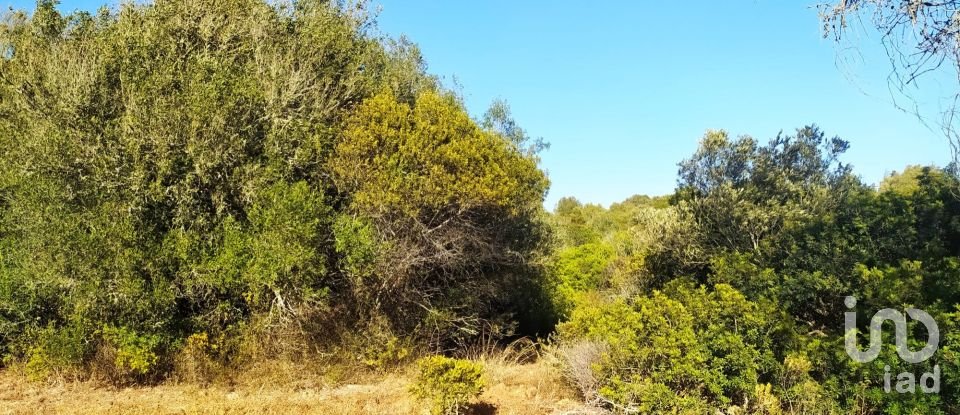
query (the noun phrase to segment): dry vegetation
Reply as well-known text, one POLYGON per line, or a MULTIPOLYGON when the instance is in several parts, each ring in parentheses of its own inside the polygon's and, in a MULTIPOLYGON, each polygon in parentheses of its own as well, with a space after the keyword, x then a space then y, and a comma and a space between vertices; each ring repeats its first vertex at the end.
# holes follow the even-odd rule
MULTIPOLYGON (((295 373, 296 368, 286 364, 276 363, 253 369, 236 378, 235 382, 219 383, 204 387, 196 383, 177 384, 172 382, 149 387, 116 388, 93 382, 60 382, 49 384, 33 382, 16 370, 0 371, 0 414, 232 414, 422 414, 424 409, 408 392, 411 375, 406 367, 383 376, 352 379, 343 383, 332 382, 326 375, 295 373)), ((583 413, 575 393, 565 386, 556 370, 543 361, 532 363, 517 363, 491 358, 484 361, 489 385, 473 408, 474 414, 532 414, 583 413)))

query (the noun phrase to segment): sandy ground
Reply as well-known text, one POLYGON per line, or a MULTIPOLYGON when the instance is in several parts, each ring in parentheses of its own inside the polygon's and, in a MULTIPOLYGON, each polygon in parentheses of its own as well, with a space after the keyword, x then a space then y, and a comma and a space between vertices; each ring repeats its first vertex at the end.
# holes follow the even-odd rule
MULTIPOLYGON (((177 384, 117 389, 82 382, 50 385, 27 381, 19 374, 0 371, 0 414, 298 414, 425 414, 425 409, 408 395, 409 382, 401 375, 388 375, 372 384, 350 384, 331 387, 275 386, 216 386, 202 387, 190 384, 177 384)), ((550 369, 538 364, 487 366, 488 386, 472 410, 473 414, 521 415, 578 413, 579 402, 550 369)))

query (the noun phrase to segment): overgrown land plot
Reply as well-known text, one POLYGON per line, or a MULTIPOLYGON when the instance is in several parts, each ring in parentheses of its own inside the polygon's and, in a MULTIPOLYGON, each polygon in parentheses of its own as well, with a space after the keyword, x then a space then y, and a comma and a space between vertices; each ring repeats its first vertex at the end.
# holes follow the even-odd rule
MULTIPOLYGON (((542 208, 549 181, 538 160, 545 143, 529 137, 499 101, 480 117, 470 117, 460 96, 427 72, 416 45, 380 35, 364 5, 308 0, 288 4, 255 0, 164 0, 62 15, 52 1, 40 0, 34 12, 9 11, 0 32, 0 413, 600 414, 604 413, 743 414, 927 414, 960 412, 960 183, 955 166, 909 166, 874 187, 863 183, 842 158, 849 144, 810 125, 765 141, 707 131, 695 153, 680 163, 676 192, 666 196, 635 196, 607 208, 564 197, 551 213, 542 208), (871 363, 857 363, 844 354, 843 298, 855 295, 864 327, 871 309, 921 307, 940 324, 940 351, 921 365, 906 364, 890 345, 871 363), (940 393, 885 393, 884 373, 929 372, 939 370, 940 393)), ((915 340, 925 338, 922 326, 911 325, 915 340)))

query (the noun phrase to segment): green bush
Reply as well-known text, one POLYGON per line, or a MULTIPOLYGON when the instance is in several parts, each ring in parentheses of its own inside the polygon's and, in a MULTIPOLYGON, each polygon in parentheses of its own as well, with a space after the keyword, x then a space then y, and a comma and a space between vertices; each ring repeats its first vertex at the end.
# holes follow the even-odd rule
POLYGON ((410 391, 419 399, 427 403, 432 415, 452 415, 461 414, 468 402, 479 395, 484 388, 483 367, 480 363, 467 360, 449 358, 442 356, 431 356, 418 361, 419 374, 410 391))
POLYGON ((564 248, 558 251, 552 261, 551 268, 556 287, 555 300, 559 313, 568 314, 584 294, 604 288, 610 281, 610 270, 614 254, 611 248, 601 243, 587 243, 582 245, 564 248))
POLYGON ((26 359, 25 369, 28 376, 34 379, 41 379, 52 375, 68 373, 81 367, 84 359, 89 353, 89 349, 85 344, 83 331, 75 327, 55 328, 50 326, 27 335, 31 340, 29 345, 22 345, 26 359))
POLYGON ((334 222, 334 246, 336 251, 341 257, 341 267, 346 274, 362 283, 364 278, 369 277, 374 271, 378 249, 375 230, 371 224, 360 218, 344 214, 337 217, 334 222))
POLYGON ((570 344, 583 341, 591 341, 607 345, 606 351, 592 368, 599 382, 597 394, 613 408, 624 408, 643 412, 686 411, 709 406, 720 408, 752 400, 760 373, 769 372, 777 366, 772 352, 775 321, 772 313, 761 305, 748 301, 738 292, 729 286, 721 284, 710 290, 677 280, 662 291, 654 291, 652 295, 609 301, 599 300, 576 307, 568 321, 558 327, 559 342, 570 344))
POLYGON ((102 331, 103 337, 113 351, 116 373, 122 377, 137 377, 146 375, 155 370, 160 359, 159 353, 162 339, 159 335, 143 334, 124 327, 105 327, 102 331))

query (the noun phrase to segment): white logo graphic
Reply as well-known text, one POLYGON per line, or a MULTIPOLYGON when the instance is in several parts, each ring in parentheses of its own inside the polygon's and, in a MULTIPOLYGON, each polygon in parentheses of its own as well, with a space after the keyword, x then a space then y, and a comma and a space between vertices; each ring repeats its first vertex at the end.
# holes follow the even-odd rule
MULTIPOLYGON (((898 355, 903 361, 913 364, 924 362, 935 354, 938 348, 940 335, 938 325, 931 315, 922 310, 911 308, 906 309, 906 313, 913 319, 923 324, 928 332, 928 338, 924 347, 918 351, 909 350, 908 343, 909 337, 906 318, 903 313, 893 309, 887 308, 879 311, 870 319, 870 337, 869 347, 865 352, 860 350, 857 343, 856 330, 857 315, 856 311, 844 312, 845 346, 846 353, 855 361, 861 363, 869 363, 878 357, 882 344, 882 326, 885 321, 893 321, 895 328, 895 339, 898 355)), ((920 383, 921 389, 926 393, 932 393, 939 392, 939 366, 935 364, 933 373, 925 373, 921 376, 920 383)), ((897 375, 896 391, 900 393, 911 393, 915 391, 915 376, 908 371, 897 375)), ((884 384, 886 392, 890 392, 890 366, 885 366, 884 384)), ((856 305, 857 301, 855 297, 849 295, 845 300, 846 308, 853 309, 856 305)))

